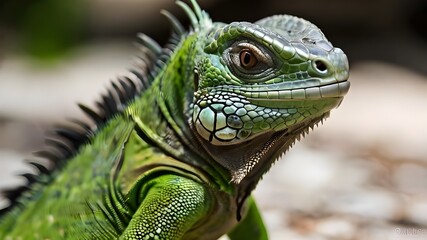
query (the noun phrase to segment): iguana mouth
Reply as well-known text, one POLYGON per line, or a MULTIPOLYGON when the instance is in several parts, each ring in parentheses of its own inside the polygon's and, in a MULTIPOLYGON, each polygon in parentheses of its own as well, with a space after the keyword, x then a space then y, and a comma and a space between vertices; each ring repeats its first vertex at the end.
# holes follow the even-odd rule
POLYGON ((227 90, 241 95, 245 97, 250 101, 275 101, 298 100, 306 100, 345 96, 350 87, 350 82, 345 80, 345 81, 336 82, 324 84, 320 84, 318 80, 311 79, 309 80, 305 80, 275 84, 267 85, 260 85, 248 87, 243 87, 239 88, 227 86, 227 90))
POLYGON ((343 98, 349 90, 350 86, 350 82, 344 81, 320 86, 316 86, 304 88, 300 88, 289 90, 279 90, 264 92, 250 92, 242 93, 243 96, 246 96, 248 101, 259 106, 268 107, 280 107, 285 103, 287 104, 294 103, 296 107, 300 105, 306 101, 317 101, 326 99, 337 98, 343 98))

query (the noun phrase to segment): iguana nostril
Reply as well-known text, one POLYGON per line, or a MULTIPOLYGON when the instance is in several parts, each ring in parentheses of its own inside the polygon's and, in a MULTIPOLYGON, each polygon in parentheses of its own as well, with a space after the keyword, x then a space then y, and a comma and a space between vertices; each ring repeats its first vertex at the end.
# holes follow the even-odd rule
POLYGON ((321 60, 317 60, 313 63, 316 63, 314 64, 317 70, 322 73, 326 73, 328 69, 326 64, 322 61, 321 60))

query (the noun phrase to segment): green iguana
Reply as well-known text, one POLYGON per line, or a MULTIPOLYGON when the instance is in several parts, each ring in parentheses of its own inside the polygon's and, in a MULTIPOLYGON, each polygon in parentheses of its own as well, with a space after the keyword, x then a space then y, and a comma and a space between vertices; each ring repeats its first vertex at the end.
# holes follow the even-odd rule
POLYGON ((39 174, 23 174, 29 185, 3 192, 12 205, 2 210, 0 220, 0 239, 217 239, 226 233, 230 239, 268 239, 267 234, 254 200, 249 196, 262 176, 281 155, 298 139, 329 115, 330 111, 340 104, 350 85, 348 81, 349 68, 346 56, 340 48, 334 48, 317 27, 306 20, 287 15, 267 17, 254 23, 238 22, 227 24, 215 22, 192 0, 192 8, 181 1, 176 2, 187 13, 192 27, 187 31, 170 12, 162 12, 171 22, 173 30, 170 40, 163 48, 146 35, 139 35, 142 53, 136 68, 112 83, 112 88, 100 98, 97 111, 80 104, 81 109, 94 120, 94 128, 78 121, 72 126, 55 129, 54 137, 47 140, 48 148, 35 154, 51 161, 51 166, 35 161, 31 162, 39 174))

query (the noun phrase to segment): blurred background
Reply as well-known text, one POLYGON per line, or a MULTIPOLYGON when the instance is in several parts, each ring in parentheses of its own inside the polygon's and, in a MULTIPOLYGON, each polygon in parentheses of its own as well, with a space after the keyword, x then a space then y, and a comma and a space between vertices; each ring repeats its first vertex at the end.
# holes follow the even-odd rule
MULTIPOLYGON (((427 239, 427 2, 420 0, 365 0, 353 1, 331 0, 243 1, 201 0, 200 4, 216 22, 253 21, 275 14, 290 14, 302 17, 318 25, 333 44, 343 49, 349 57, 351 68, 351 88, 340 108, 332 112, 330 119, 299 143, 268 173, 255 192, 272 239, 313 240, 334 239, 338 240, 427 239)), ((31 152, 43 146, 45 131, 68 118, 85 118, 76 106, 77 102, 92 104, 109 85, 110 81, 131 66, 132 58, 137 54, 133 44, 137 32, 143 32, 164 44, 169 34, 169 24, 159 13, 160 9, 167 9, 184 22, 189 22, 172 0, 1 0, 0 5, 0 189, 25 183, 17 174, 32 170, 22 162, 31 157, 31 152)), ((0 208, 8 203, 0 199, 0 208)))

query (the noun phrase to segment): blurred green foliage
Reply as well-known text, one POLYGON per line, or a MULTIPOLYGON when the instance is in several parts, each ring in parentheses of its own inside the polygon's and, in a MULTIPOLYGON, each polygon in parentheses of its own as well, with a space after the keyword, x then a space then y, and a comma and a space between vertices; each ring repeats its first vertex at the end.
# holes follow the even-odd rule
POLYGON ((74 46, 83 39, 86 31, 85 25, 87 17, 87 2, 84 0, 11 0, 8 1, 4 0, 0 5, 0 22, 11 31, 8 32, 16 33, 18 42, 18 48, 22 48, 25 52, 36 58, 43 60, 50 60, 58 58, 68 52, 74 46))

